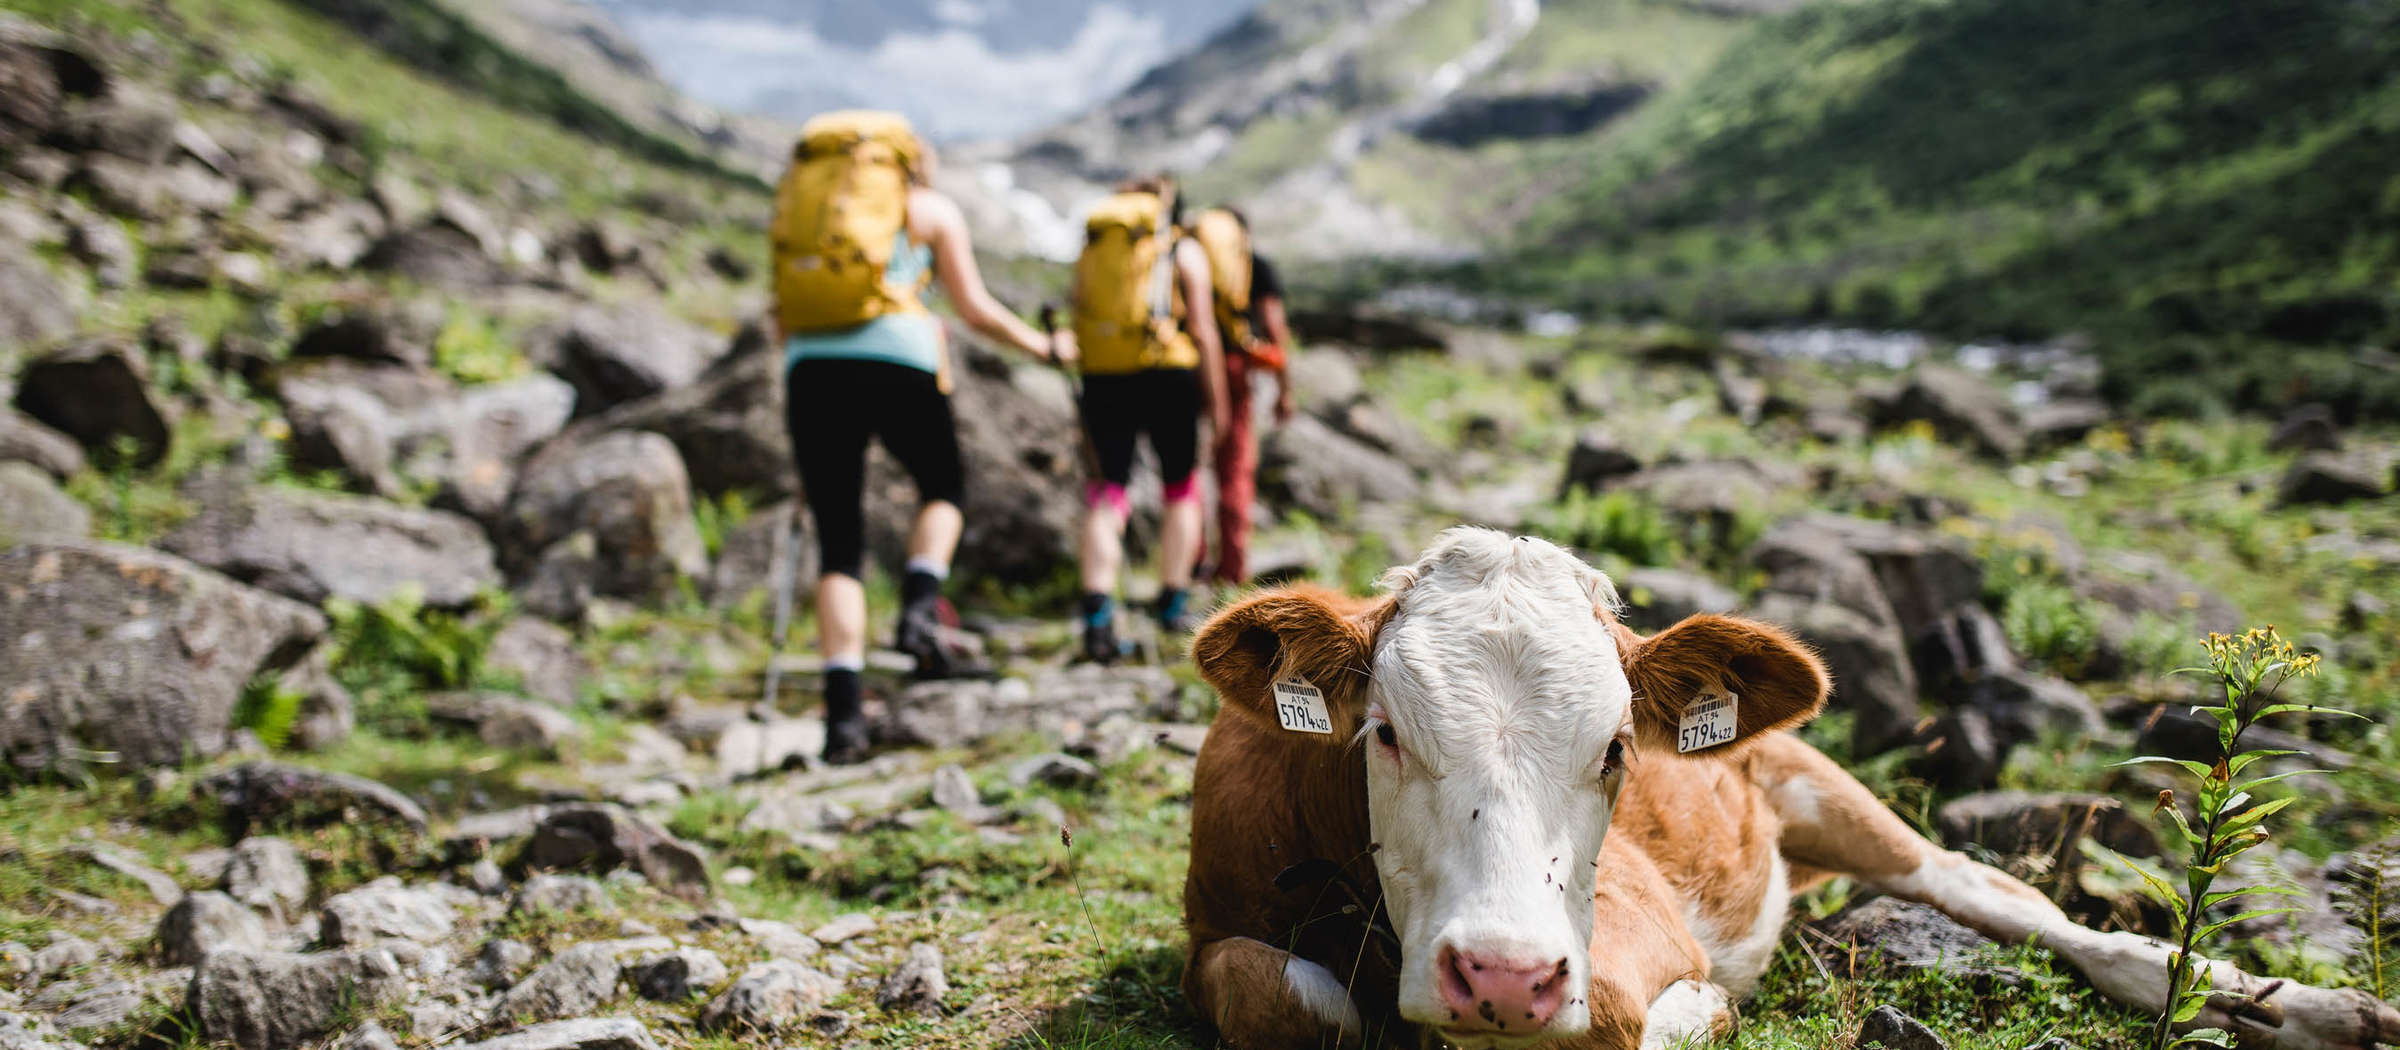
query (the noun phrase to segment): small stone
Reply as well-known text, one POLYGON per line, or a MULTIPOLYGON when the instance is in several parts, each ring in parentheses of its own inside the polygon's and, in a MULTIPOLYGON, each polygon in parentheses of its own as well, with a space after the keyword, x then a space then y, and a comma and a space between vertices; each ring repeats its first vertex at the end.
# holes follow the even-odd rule
POLYGON ((183 890, 174 879, 155 869, 124 849, 104 842, 73 847, 70 852, 88 862, 141 884, 160 905, 172 905, 182 898, 183 890))
POLYGON ((814 1012, 841 989, 839 983, 827 975, 790 961, 777 960, 752 965, 741 977, 702 1008, 698 1017, 700 1030, 711 1033, 775 1032, 790 1028, 814 1012))
POLYGON ((942 766, 933 773, 931 792, 934 804, 941 809, 964 815, 979 812, 984 808, 979 791, 964 769, 955 763, 942 766))
POLYGON ((73 968, 90 965, 98 961, 100 954, 98 946, 87 940, 62 933, 54 935, 51 943, 33 955, 31 969, 37 980, 48 981, 73 968))
POLYGON ((705 993, 724 981, 729 971, 717 954, 700 948, 681 948, 674 951, 647 956, 628 968, 628 977, 639 994, 652 1001, 675 1003, 687 1001, 696 995, 705 993))
POLYGON ((329 947, 360 947, 388 938, 428 944, 448 935, 456 921, 456 913, 444 899, 432 891, 403 887, 396 878, 389 877, 326 900, 321 916, 320 936, 329 947))
POLYGON ((298 851, 286 840, 272 837, 254 836, 237 843, 230 853, 221 884, 226 893, 238 902, 280 919, 296 915, 305 904, 310 891, 310 879, 298 851))
POLYGON ((532 967, 537 955, 530 946, 514 939, 495 939, 483 945, 471 970, 474 981, 486 988, 503 989, 511 986, 532 967))
POLYGON ((332 1050, 400 1050, 397 1041, 384 1027, 370 1020, 334 1042, 332 1050))
POLYGON ((821 1038, 829 1040, 838 1038, 844 1035, 851 1029, 853 1022, 849 1015, 836 1011, 825 1011, 812 1016, 807 1023, 808 1030, 821 1038))
POLYGON ((553 874, 538 874, 527 880, 518 890, 508 907, 511 916, 544 913, 615 913, 616 906, 603 885, 596 880, 585 876, 553 874))
POLYGON ((1855 1045, 1864 1050, 1878 1046, 1888 1050, 1948 1050, 1946 1043, 1928 1027, 1889 1004, 1875 1008, 1863 1021, 1855 1045))
POLYGON ((887 1012, 939 1015, 943 999, 949 992, 941 951, 932 944, 921 942, 911 946, 902 966, 883 981, 876 994, 877 1006, 887 1012))
POLYGON ((739 928, 772 958, 796 961, 811 959, 820 954, 823 948, 822 943, 788 923, 774 920, 741 919, 738 923, 739 928))
POLYGON ((496 896, 506 891, 508 884, 506 875, 495 861, 488 857, 478 859, 470 868, 467 881, 472 889, 486 896, 496 896))
POLYGON ((186 966, 200 964, 211 952, 222 949, 261 950, 267 947, 268 933, 260 918, 232 897, 221 892, 205 891, 187 895, 163 916, 156 933, 162 956, 169 965, 186 966))
POLYGON ((403 994, 406 982, 392 954, 379 950, 299 954, 226 950, 212 953, 194 974, 188 999, 202 1039, 226 1042, 242 1050, 282 1050, 317 1039, 344 1020, 375 1009, 403 994))
POLYGON ((115 1027, 132 1015, 142 1004, 144 997, 140 987, 128 981, 111 981, 91 988, 76 996, 53 1019, 58 1026, 69 1031, 77 1031, 115 1027))
POLYGON ((641 1021, 625 1017, 562 1020, 533 1026, 520 1031, 456 1048, 460 1050, 659 1050, 659 1045, 641 1021))
POLYGON ((810 931, 809 936, 819 943, 829 946, 838 945, 874 930, 877 924, 873 916, 865 913, 854 912, 844 914, 810 931))
POLYGON ((1010 782, 1021 788, 1037 783, 1060 789, 1087 790, 1098 785, 1101 772, 1090 762, 1062 752, 1029 757, 1013 765, 1009 773, 1010 782))
POLYGON ((617 957, 618 946, 605 941, 571 946, 508 990, 494 1009, 497 1016, 522 1022, 536 1022, 566 1019, 589 1014, 612 998, 622 970, 617 957))

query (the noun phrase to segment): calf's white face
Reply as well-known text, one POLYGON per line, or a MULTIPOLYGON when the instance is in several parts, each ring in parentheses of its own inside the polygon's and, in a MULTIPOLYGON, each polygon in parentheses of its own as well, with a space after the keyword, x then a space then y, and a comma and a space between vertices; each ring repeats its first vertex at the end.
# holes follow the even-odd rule
POLYGON ((1396 605, 1373 642, 1362 736, 1375 860, 1402 956, 1398 1006, 1405 1019, 1437 1029, 1461 1048, 1511 1047, 1586 1030, 1595 863, 1623 777, 1623 753, 1630 745, 1632 692, 1614 633, 1600 612, 1617 600, 1606 577, 1547 542, 1476 530, 1453 530, 1418 562, 1386 577, 1396 605))

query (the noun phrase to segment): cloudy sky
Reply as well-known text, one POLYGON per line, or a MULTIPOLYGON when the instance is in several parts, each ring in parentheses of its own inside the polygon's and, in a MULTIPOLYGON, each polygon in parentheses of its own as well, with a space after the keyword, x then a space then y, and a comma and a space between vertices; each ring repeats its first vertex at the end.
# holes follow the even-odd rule
POLYGON ((1124 88, 1151 66, 1194 46, 1254 4, 1257 0, 598 0, 638 39, 662 73, 685 91, 720 107, 761 112, 796 120, 823 109, 863 105, 900 110, 936 139, 962 141, 1014 137, 1072 115, 1124 88))

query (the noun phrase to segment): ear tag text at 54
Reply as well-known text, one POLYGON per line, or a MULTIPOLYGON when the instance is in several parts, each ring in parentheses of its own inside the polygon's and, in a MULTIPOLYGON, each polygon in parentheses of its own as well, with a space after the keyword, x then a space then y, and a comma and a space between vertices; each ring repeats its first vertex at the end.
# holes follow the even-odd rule
POLYGON ((1294 676, 1275 681, 1272 687, 1277 717, 1282 728, 1289 731, 1328 735, 1334 731, 1322 691, 1304 679, 1294 676))
POLYGON ((1703 692, 1684 709, 1677 736, 1678 753, 1687 753, 1723 745, 1734 740, 1737 735, 1738 711, 1738 698, 1737 694, 1703 692))

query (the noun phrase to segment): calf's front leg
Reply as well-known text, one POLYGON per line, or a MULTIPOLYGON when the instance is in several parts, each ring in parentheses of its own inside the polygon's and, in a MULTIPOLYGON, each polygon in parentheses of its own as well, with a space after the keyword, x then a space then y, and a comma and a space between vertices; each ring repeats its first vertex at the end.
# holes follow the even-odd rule
POLYGON ((1184 982, 1185 997, 1200 1016, 1214 1024, 1224 1043, 1242 1050, 1295 1050, 1355 1044, 1365 1026, 1344 982, 1323 966, 1251 938, 1233 936, 1197 946, 1187 967, 1184 982))

